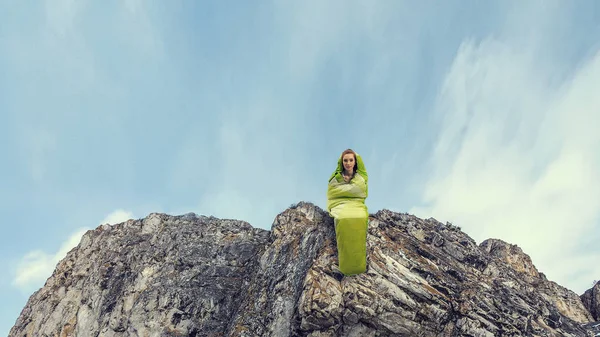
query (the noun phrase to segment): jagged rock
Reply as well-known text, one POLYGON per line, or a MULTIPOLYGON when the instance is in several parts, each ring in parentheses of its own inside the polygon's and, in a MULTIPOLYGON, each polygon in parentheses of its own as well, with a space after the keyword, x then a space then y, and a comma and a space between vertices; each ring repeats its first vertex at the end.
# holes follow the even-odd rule
POLYGON ((595 320, 600 320, 600 280, 592 288, 588 290, 582 295, 581 294, 581 299, 584 305, 589 311, 595 320))
POLYGON ((239 306, 238 299, 249 288, 255 258, 264 248, 269 238, 269 231, 251 228, 246 222, 194 216, 172 217, 161 214, 152 214, 143 220, 126 222, 115 226, 102 226, 85 234, 78 247, 72 250, 58 265, 44 287, 33 295, 11 332, 10 336, 61 336, 65 335, 82 336, 155 336, 161 334, 190 336, 195 333, 210 334, 224 332, 230 319, 239 306))
POLYGON ((173 216, 154 213, 143 219, 110 226, 101 226, 85 234, 80 244, 61 261, 43 288, 32 295, 11 331, 10 336, 359 336, 591 336, 592 317, 576 294, 546 279, 518 247, 498 240, 488 240, 478 245, 457 227, 431 219, 423 220, 411 215, 382 210, 371 216, 368 239, 368 268, 365 274, 345 277, 338 272, 333 220, 324 211, 312 204, 302 202, 278 214, 270 231, 252 228, 247 222, 193 215, 173 216))

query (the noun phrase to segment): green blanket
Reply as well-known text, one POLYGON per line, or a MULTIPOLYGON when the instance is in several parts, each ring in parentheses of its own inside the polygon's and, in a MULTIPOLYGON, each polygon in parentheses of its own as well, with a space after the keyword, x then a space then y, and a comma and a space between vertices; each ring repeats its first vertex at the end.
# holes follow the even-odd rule
POLYGON ((327 194, 327 210, 334 220, 338 254, 339 269, 343 274, 348 275, 360 274, 366 271, 366 242, 368 223, 368 211, 365 201, 368 195, 368 176, 362 158, 356 153, 357 172, 350 182, 345 182, 342 175, 343 170, 342 157, 338 158, 338 164, 336 169, 329 179, 327 194))

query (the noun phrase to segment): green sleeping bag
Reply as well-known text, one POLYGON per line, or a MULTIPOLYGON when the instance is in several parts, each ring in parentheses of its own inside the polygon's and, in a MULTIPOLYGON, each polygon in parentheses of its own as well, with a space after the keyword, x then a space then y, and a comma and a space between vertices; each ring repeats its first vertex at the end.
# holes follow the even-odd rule
POLYGON ((366 243, 368 223, 368 211, 365 201, 368 195, 368 176, 362 158, 355 153, 357 167, 355 176, 347 183, 342 176, 343 168, 341 155, 336 169, 329 179, 327 194, 327 210, 334 219, 338 256, 339 269, 345 275, 353 275, 362 273, 366 271, 366 243))

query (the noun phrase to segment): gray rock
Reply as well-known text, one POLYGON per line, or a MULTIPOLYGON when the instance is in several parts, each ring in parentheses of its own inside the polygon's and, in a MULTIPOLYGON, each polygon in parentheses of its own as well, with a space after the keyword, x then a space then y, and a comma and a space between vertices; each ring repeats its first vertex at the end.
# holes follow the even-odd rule
POLYGON ((589 311, 595 320, 600 320, 600 280, 590 289, 580 296, 582 301, 584 305, 589 311))
POLYGON ((592 336, 594 318, 576 294, 546 279, 519 247, 497 240, 487 240, 479 246, 457 227, 449 223, 443 224, 432 218, 424 220, 411 215, 382 210, 371 216, 368 237, 368 268, 365 274, 343 277, 337 268, 337 252, 332 219, 321 209, 310 203, 301 202, 278 214, 270 231, 254 228, 245 222, 189 214, 177 216, 153 213, 146 218, 88 231, 77 246, 60 262, 44 287, 32 295, 10 332, 10 336, 401 336, 592 336))

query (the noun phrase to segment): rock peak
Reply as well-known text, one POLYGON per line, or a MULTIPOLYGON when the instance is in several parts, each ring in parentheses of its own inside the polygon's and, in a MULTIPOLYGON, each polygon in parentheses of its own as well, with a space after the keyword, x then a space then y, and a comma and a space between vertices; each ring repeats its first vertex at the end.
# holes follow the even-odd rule
POLYGON ((534 265, 529 255, 525 254, 519 246, 497 239, 487 239, 480 244, 480 246, 488 255, 505 263, 517 272, 525 275, 531 279, 543 277, 542 276, 534 265))

